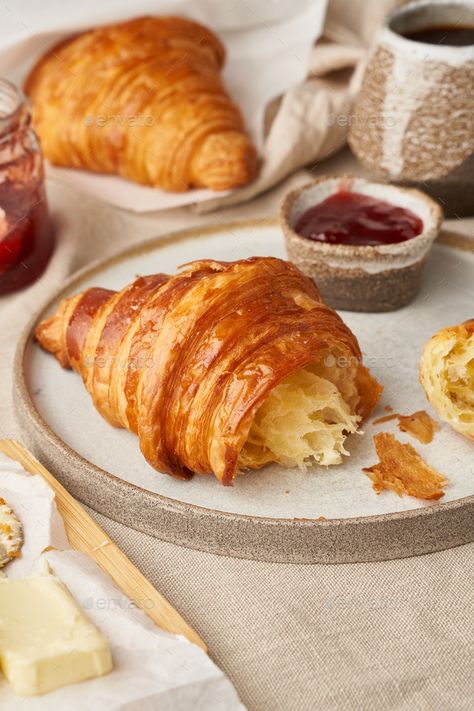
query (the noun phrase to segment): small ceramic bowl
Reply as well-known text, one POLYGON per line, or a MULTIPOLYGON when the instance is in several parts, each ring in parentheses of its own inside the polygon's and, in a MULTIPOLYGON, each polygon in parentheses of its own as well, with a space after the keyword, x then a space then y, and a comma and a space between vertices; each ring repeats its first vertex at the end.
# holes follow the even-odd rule
POLYGON ((294 190, 287 195, 282 204, 280 218, 289 259, 316 283, 327 303, 334 308, 343 310, 367 312, 391 311, 407 305, 415 296, 419 287, 422 270, 443 219, 443 213, 439 205, 421 191, 375 182, 352 176, 323 177, 294 190), (346 190, 364 194, 410 210, 423 221, 423 230, 419 235, 404 242, 378 246, 329 244, 311 240, 296 233, 294 228, 303 213, 339 190, 346 190))

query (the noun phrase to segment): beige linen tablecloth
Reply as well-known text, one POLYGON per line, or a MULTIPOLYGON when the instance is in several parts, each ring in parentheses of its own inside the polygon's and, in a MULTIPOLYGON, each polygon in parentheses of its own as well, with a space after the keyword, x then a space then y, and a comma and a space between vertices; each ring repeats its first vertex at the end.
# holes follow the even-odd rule
MULTIPOLYGON (((372 711, 457 711, 473 709, 474 686, 472 670, 473 577, 474 545, 417 558, 377 563, 332 566, 271 564, 222 557, 186 549, 146 536, 91 511, 93 516, 162 593, 166 595, 208 643, 211 656, 233 681, 244 703, 253 711, 310 711, 314 709, 372 711)), ((49 185, 50 202, 58 223, 59 238, 56 252, 45 276, 36 285, 18 294, 0 299, 0 436, 22 438, 14 422, 11 378, 14 347, 22 326, 33 310, 73 271, 94 258, 106 256, 133 242, 196 223, 220 222, 241 217, 274 215, 282 193, 308 176, 299 174, 275 191, 244 206, 201 217, 188 210, 138 216, 113 210, 58 185, 49 185)), ((347 170, 347 161, 340 155, 324 168, 330 173, 347 170)), ((472 221, 459 226, 472 232, 472 221)))

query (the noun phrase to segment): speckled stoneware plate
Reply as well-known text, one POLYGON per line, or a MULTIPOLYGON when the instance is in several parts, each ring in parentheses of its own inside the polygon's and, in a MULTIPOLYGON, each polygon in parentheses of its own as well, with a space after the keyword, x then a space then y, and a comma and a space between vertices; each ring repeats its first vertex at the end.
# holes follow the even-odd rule
MULTIPOLYGON (((443 424, 430 445, 421 445, 398 432, 392 422, 382 425, 366 424, 364 436, 353 435, 347 443, 351 456, 338 466, 327 468, 315 467, 305 473, 274 466, 238 477, 234 488, 221 487, 212 476, 180 481, 152 470, 140 454, 135 435, 110 427, 96 412, 79 376, 60 368, 55 359, 32 343, 32 331, 36 321, 52 311, 59 299, 93 285, 119 289, 137 274, 175 271, 179 264, 198 258, 233 260, 254 255, 286 256, 281 229, 274 221, 251 221, 192 230, 149 241, 75 274, 29 325, 18 347, 16 362, 17 411, 28 445, 79 500, 113 519, 161 539, 215 553, 270 561, 299 562, 343 562, 376 560, 415 555, 456 546, 474 539, 474 445, 443 424), (444 498, 435 505, 387 492, 376 495, 361 468, 377 462, 371 435, 380 430, 395 431, 402 441, 411 441, 425 458, 450 480, 444 498)), ((440 328, 472 317, 474 298, 474 256, 471 242, 445 234, 434 247, 424 275, 421 292, 409 307, 390 313, 368 314, 347 312, 342 315, 358 337, 367 362, 386 389, 374 418, 384 414, 386 404, 403 414, 429 408, 418 380, 418 360, 423 343, 440 328)))

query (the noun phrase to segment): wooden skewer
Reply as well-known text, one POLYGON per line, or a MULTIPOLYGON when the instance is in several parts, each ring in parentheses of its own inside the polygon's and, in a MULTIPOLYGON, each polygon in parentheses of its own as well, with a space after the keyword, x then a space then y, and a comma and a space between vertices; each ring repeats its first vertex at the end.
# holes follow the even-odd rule
POLYGON ((42 475, 55 493, 57 507, 63 519, 70 544, 75 549, 83 552, 95 560, 98 565, 111 577, 124 594, 146 613, 159 627, 170 632, 184 636, 207 652, 204 642, 162 595, 158 592, 122 551, 118 548, 101 528, 86 512, 82 507, 55 478, 50 472, 16 441, 4 439, 0 441, 0 451, 9 457, 19 462, 27 472, 42 475))

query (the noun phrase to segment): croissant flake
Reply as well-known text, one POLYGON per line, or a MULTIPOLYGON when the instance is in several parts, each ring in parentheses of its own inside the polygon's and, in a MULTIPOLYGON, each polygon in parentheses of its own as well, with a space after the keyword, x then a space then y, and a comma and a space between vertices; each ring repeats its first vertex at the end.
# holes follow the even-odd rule
POLYGON ((375 448, 380 461, 375 465, 363 469, 372 481, 374 490, 379 493, 384 489, 392 490, 400 496, 406 495, 428 500, 441 498, 444 494, 443 487, 448 483, 446 478, 425 462, 415 449, 409 444, 400 443, 391 433, 378 433, 374 438, 375 448))

